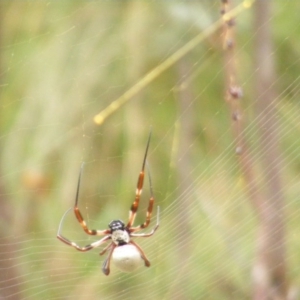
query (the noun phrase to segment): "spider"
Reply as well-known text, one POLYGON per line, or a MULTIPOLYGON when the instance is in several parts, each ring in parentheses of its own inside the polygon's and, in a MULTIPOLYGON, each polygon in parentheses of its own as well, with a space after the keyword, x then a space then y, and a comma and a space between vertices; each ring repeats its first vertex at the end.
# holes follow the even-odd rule
POLYGON ((143 186, 145 172, 144 172, 151 135, 150 132, 145 152, 142 167, 138 179, 135 197, 135 199, 129 211, 129 219, 127 225, 121 220, 113 220, 108 225, 109 229, 99 230, 89 229, 78 207, 78 201, 81 177, 84 164, 82 164, 80 171, 77 187, 74 210, 75 215, 78 221, 85 232, 90 235, 105 236, 101 239, 83 247, 68 239, 61 234, 61 230, 63 222, 67 214, 72 208, 68 209, 63 216, 60 222, 57 234, 57 238, 66 244, 73 247, 79 251, 85 252, 97 247, 110 240, 112 241, 98 254, 102 255, 109 250, 109 253, 102 266, 102 270, 105 275, 109 275, 110 271, 110 261, 112 259, 117 267, 124 272, 130 272, 135 270, 143 260, 146 267, 150 267, 150 263, 141 247, 130 238, 135 237, 151 237, 159 227, 159 207, 157 207, 157 223, 150 233, 135 233, 145 228, 150 224, 154 201, 150 171, 148 173, 150 188, 150 197, 145 222, 135 227, 133 225, 138 208, 143 186))

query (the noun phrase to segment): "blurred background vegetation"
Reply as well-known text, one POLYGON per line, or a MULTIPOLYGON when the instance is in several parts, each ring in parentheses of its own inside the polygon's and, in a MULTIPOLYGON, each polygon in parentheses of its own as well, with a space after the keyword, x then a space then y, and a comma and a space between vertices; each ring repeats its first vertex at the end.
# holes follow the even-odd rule
MULTIPOLYGON (((220 18, 221 1, 63 1, 1 1, 0 43, 1 47, 1 96, 0 127, 1 140, 0 223, 0 299, 250 299, 252 294, 251 275, 255 251, 255 237, 258 221, 245 191, 245 183, 236 160, 230 114, 224 98, 224 71, 221 29, 216 31, 119 109, 99 127, 93 121, 94 116, 125 92, 151 70, 220 18), (141 268, 133 274, 122 273, 114 267, 108 278, 102 274, 101 267, 104 257, 98 255, 100 249, 80 253, 56 239, 57 228, 63 213, 74 204, 77 180, 81 162, 86 161, 80 192, 80 209, 91 228, 104 229, 112 219, 126 219, 133 199, 147 139, 152 125, 152 137, 148 159, 151 172, 156 203, 161 207, 161 225, 154 237, 136 240, 144 249, 152 264, 150 268, 141 268)), ((271 18, 277 76, 274 82, 279 94, 276 106, 281 152, 284 165, 281 171, 285 199, 287 276, 293 293, 300 287, 299 191, 300 149, 299 132, 300 128, 299 81, 300 60, 299 17, 300 3, 296 1, 274 0, 271 18)), ((237 59, 238 79, 244 91, 243 105, 246 134, 255 163, 257 178, 261 173, 259 145, 255 120, 253 84, 255 73, 253 66, 253 12, 250 8, 237 16, 237 59)), ((71 212, 63 225, 63 235, 84 246, 95 240, 85 234, 71 212)), ((149 187, 147 179, 136 223, 144 221, 149 196, 149 187)))

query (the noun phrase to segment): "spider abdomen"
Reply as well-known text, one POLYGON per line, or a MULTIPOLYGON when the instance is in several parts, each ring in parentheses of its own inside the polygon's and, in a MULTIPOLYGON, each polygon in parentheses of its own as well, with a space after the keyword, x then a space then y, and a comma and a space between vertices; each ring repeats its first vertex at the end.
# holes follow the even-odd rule
POLYGON ((132 240, 131 237, 151 237, 155 232, 159 225, 159 206, 157 209, 157 221, 156 225, 151 232, 145 233, 136 233, 139 231, 146 228, 150 223, 154 200, 150 172, 148 172, 150 189, 150 197, 145 222, 138 226, 133 226, 139 205, 140 197, 142 192, 145 173, 146 160, 150 141, 151 133, 150 131, 142 166, 138 179, 134 201, 129 212, 129 219, 126 224, 120 220, 112 220, 108 225, 109 229, 100 230, 90 229, 84 219, 78 207, 79 191, 82 173, 84 164, 82 164, 79 175, 77 186, 77 191, 73 210, 78 221, 83 229, 88 235, 97 236, 103 236, 102 238, 83 247, 65 237, 61 233, 61 228, 64 220, 67 214, 72 208, 66 211, 63 216, 58 227, 57 238, 66 244, 73 247, 79 251, 85 252, 98 247, 110 240, 113 241, 105 247, 99 254, 102 255, 109 250, 109 253, 103 264, 102 269, 103 272, 106 276, 110 274, 110 263, 112 259, 117 267, 124 272, 132 272, 143 262, 146 267, 150 267, 150 263, 141 247, 132 240))
POLYGON ((120 246, 115 248, 112 255, 112 259, 115 266, 119 269, 124 272, 131 272, 138 268, 138 267, 142 265, 143 261, 143 260, 140 253, 137 248, 133 245, 129 244, 124 244, 126 245, 120 246))

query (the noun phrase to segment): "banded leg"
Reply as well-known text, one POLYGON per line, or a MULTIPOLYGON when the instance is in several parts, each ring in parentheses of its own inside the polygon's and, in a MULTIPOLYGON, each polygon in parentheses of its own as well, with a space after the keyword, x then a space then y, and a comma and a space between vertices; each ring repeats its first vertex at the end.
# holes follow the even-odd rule
POLYGON ((148 267, 150 266, 150 262, 147 258, 144 252, 140 246, 138 244, 131 240, 129 243, 130 244, 134 245, 138 250, 140 252, 141 256, 145 263, 145 266, 148 267))
POLYGON ((100 255, 102 255, 106 253, 106 251, 110 249, 114 244, 115 243, 112 243, 110 244, 102 250, 99 254, 100 255))
POLYGON ((104 262, 102 266, 102 270, 105 275, 109 275, 110 271, 110 263, 112 255, 113 252, 116 246, 115 244, 112 244, 111 249, 108 256, 107 257, 104 262))
MULTIPOLYGON (((130 232, 133 232, 138 231, 145 228, 150 224, 152 212, 153 210, 154 200, 152 184, 150 172, 149 168, 148 170, 148 173, 150 189, 150 198, 148 207, 146 215, 146 219, 145 222, 140 225, 139 226, 130 228, 130 232)), ((158 217, 159 219, 159 207, 158 210, 158 212, 157 219, 158 217)), ((158 218, 156 223, 158 224, 158 218)), ((157 229, 158 225, 157 225, 155 231, 157 229)))
MULTIPOLYGON (((151 136, 151 132, 150 132, 146 148, 144 157, 141 171, 139 175, 137 184, 135 200, 132 205, 130 209, 129 215, 129 219, 128 223, 126 227, 129 228, 133 225, 138 208, 143 186, 145 171, 146 160, 148 152, 151 136)), ((153 202, 152 205, 153 207, 153 202)))
POLYGON ((90 235, 95 235, 99 236, 107 234, 111 233, 109 229, 105 230, 99 230, 89 229, 78 207, 78 203, 80 186, 81 178, 84 165, 84 163, 82 163, 79 176, 78 181, 76 196, 74 210, 75 215, 78 221, 82 227, 85 232, 90 235))
POLYGON ((57 234, 57 238, 66 244, 73 247, 79 251, 84 252, 88 251, 94 248, 98 247, 102 244, 110 239, 111 239, 111 237, 110 235, 106 236, 101 239, 83 247, 81 247, 74 242, 73 242, 61 235, 61 229, 63 222, 64 219, 66 215, 71 209, 71 207, 63 216, 61 222, 60 222, 57 234))
POLYGON ((158 228, 159 226, 159 216, 160 210, 158 205, 157 210, 157 219, 156 226, 150 231, 152 232, 146 233, 132 233, 138 231, 146 227, 143 227, 143 226, 146 222, 140 225, 141 226, 134 227, 130 229, 130 236, 135 237, 149 237, 153 235, 158 228))

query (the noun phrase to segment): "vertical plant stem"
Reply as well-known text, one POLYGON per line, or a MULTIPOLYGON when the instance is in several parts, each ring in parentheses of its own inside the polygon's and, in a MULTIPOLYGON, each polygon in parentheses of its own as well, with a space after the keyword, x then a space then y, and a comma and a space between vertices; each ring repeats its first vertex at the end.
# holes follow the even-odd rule
MULTIPOLYGON (((256 178, 253 167, 253 159, 250 155, 248 147, 244 136, 243 127, 244 118, 242 113, 241 100, 243 96, 242 88, 238 84, 236 76, 235 40, 235 21, 233 18, 224 18, 223 31, 224 64, 225 86, 225 99, 230 111, 232 122, 232 126, 235 142, 235 151, 237 155, 241 171, 244 177, 249 198, 254 208, 258 213, 261 209, 262 198, 259 192, 259 187, 255 178, 256 178)), ((229 0, 222 0, 222 5, 221 14, 225 17, 226 13, 229 9, 229 0)))
MULTIPOLYGON (((255 70, 257 70, 255 86, 256 96, 256 109, 260 139, 261 161, 263 165, 264 175, 264 181, 262 186, 258 183, 253 169, 254 161, 250 155, 243 132, 243 120, 240 100, 244 94, 237 82, 236 74, 234 26, 235 22, 233 18, 228 19, 224 17, 223 34, 225 56, 226 100, 229 106, 233 122, 233 128, 236 145, 236 152, 239 156, 240 167, 245 179, 250 200, 254 206, 259 218, 256 260, 253 270, 253 296, 255 300, 268 299, 281 300, 286 299, 285 254, 283 208, 284 204, 280 176, 281 165, 279 152, 275 109, 274 102, 276 94, 272 85, 274 81, 274 72, 272 52, 269 17, 270 1, 258 0, 255 5, 255 15, 256 49, 255 70)), ((221 12, 225 17, 230 5, 229 0, 222 0, 222 8, 221 12)))
POLYGON ((282 167, 280 149, 279 151, 278 127, 275 104, 277 98, 277 93, 273 84, 275 75, 274 68, 274 62, 272 53, 273 49, 271 34, 270 12, 271 8, 271 1, 265 0, 258 0, 254 7, 254 12, 255 18, 254 22, 255 40, 255 57, 254 68, 256 71, 254 92, 255 90, 255 107, 257 115, 257 120, 260 139, 261 160, 264 172, 265 202, 261 220, 257 252, 257 258, 255 269, 260 270, 261 274, 265 274, 265 280, 261 280, 260 276, 254 279, 256 288, 254 299, 262 299, 261 296, 266 296, 270 299, 286 299, 287 287, 286 277, 285 254, 284 209, 284 198, 280 175, 282 167))

